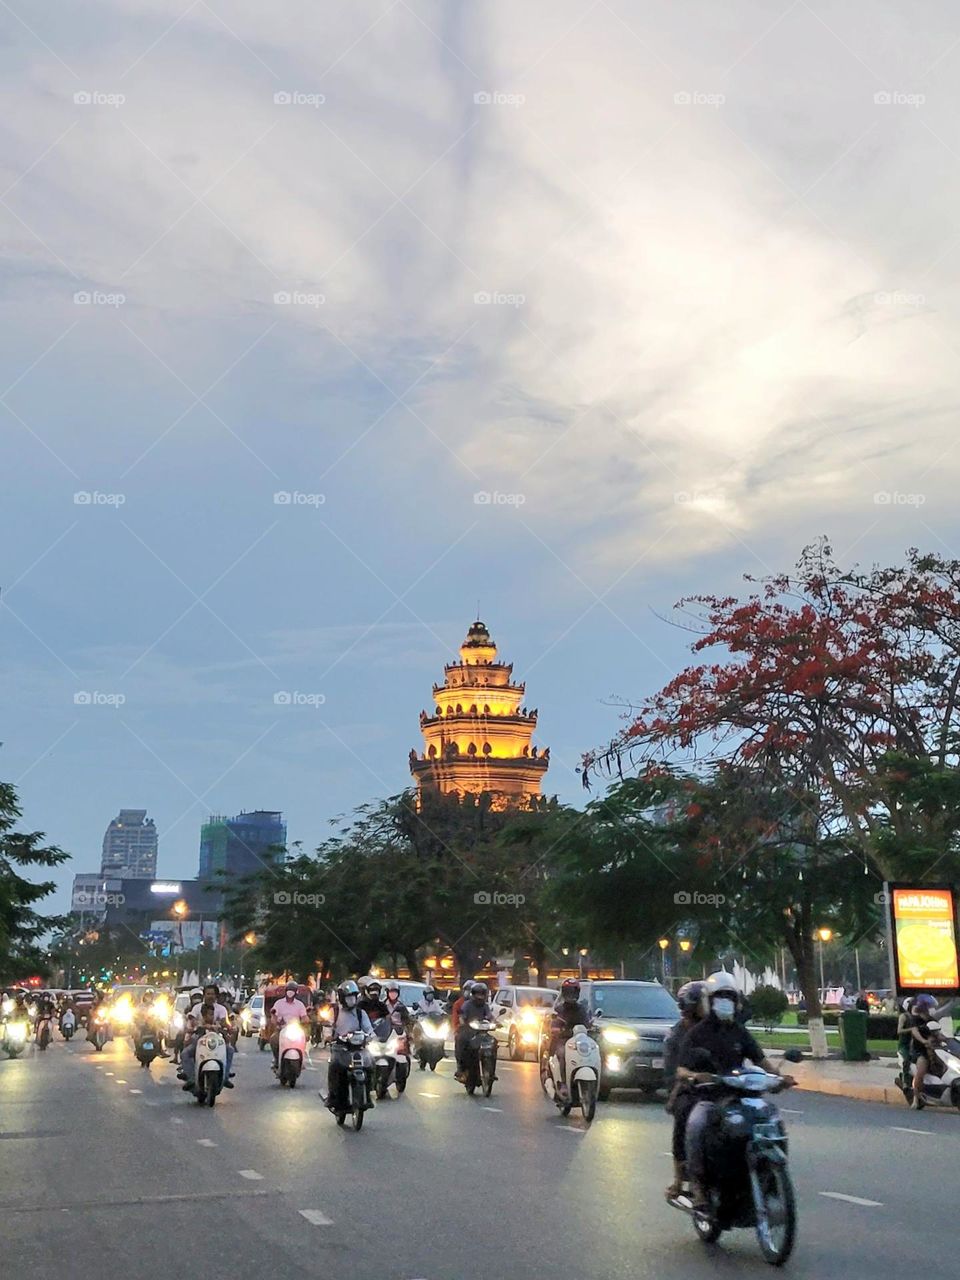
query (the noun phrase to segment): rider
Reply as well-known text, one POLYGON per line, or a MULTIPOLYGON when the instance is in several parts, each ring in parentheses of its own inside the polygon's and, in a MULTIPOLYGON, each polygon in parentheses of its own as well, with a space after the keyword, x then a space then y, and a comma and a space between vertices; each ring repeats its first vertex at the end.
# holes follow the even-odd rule
POLYGON ((909 1085, 911 1078, 910 1068, 911 1064, 911 1051, 913 1043, 913 1038, 909 1023, 912 1004, 912 997, 903 999, 897 1025, 898 1053, 901 1063, 902 1079, 905 1085, 909 1085))
MULTIPOLYGON (((337 987, 336 1000, 332 1007, 332 1037, 328 1070, 327 1093, 327 1108, 335 1112, 346 1110, 342 1093, 346 1086, 346 1051, 336 1043, 337 1038, 361 1031, 369 1038, 373 1035, 371 1020, 361 1005, 359 984, 352 980, 346 980, 337 987)), ((368 1086, 368 1096, 372 1075, 372 1066, 367 1070, 368 1086)))
MULTIPOLYGON (((740 993, 734 976, 722 970, 711 975, 706 981, 704 994, 709 1012, 686 1033, 682 1043, 677 1070, 677 1079, 693 1084, 714 1082, 715 1074, 727 1074, 742 1067, 746 1059, 773 1076, 781 1074, 749 1031, 736 1018, 740 993), (713 1072, 703 1070, 704 1052, 710 1055, 714 1066, 713 1072)), ((704 1207, 707 1202, 705 1186, 705 1152, 708 1130, 716 1120, 717 1108, 713 1101, 698 1100, 692 1108, 686 1128, 685 1149, 694 1207, 704 1207)), ((781 1075, 788 1086, 796 1083, 792 1076, 781 1075)))
POLYGON ((398 981, 390 980, 386 986, 386 1006, 387 1016, 392 1022, 394 1013, 399 1014, 402 1025, 406 1028, 411 1020, 410 1011, 401 998, 401 989, 398 981))
POLYGON ((417 1010, 418 1015, 422 1017, 446 1017, 446 1007, 437 997, 436 990, 432 987, 426 987, 424 991, 417 1010))
POLYGON ((472 1033, 470 1023, 474 1021, 494 1021, 494 1014, 488 1000, 489 992, 487 985, 482 982, 471 983, 468 999, 462 1001, 459 1013, 459 1024, 455 1039, 455 1053, 457 1069, 454 1078, 463 1083, 466 1072, 466 1053, 472 1033))
MULTIPOLYGON (((931 995, 921 994, 913 999, 906 1025, 911 1038, 910 1051, 912 1060, 916 1065, 916 1072, 913 1082, 913 1095, 911 1104, 914 1109, 921 1109, 925 1102, 922 1092, 925 1077, 930 1067, 932 1052, 931 1046, 936 1037, 936 1033, 929 1031, 927 1025, 936 1015, 936 1001, 931 995)), ((906 1081, 910 1079, 908 1070, 905 1076, 906 1081)))
POLYGON ((279 1038, 281 1029, 287 1024, 297 1022, 305 1026, 308 1019, 308 1010, 298 995, 299 987, 296 981, 291 980, 286 983, 284 998, 276 1000, 271 1013, 271 1023, 272 1033, 269 1040, 273 1054, 273 1069, 276 1074, 279 1068, 279 1038))
POLYGON ((463 983, 460 989, 460 994, 452 1003, 450 1007, 450 1013, 452 1029, 456 1033, 459 1029, 461 1017, 461 1012, 464 1002, 469 999, 470 992, 474 984, 472 979, 463 983))
POLYGON ((558 1056, 560 1071, 560 1079, 557 1087, 562 1097, 566 1097, 565 1069, 566 1071, 565 1052, 560 1052, 561 1047, 571 1038, 575 1027, 582 1026, 589 1029, 592 1024, 592 1018, 587 1004, 580 999, 581 987, 579 980, 572 978, 567 978, 562 982, 559 995, 551 1015, 548 1031, 549 1039, 546 1052, 548 1057, 558 1056))
POLYGON ((369 980, 365 985, 363 994, 358 1000, 358 1006, 367 1016, 371 1025, 387 1016, 386 1005, 382 998, 380 983, 376 980, 369 980))
POLYGON ((680 1195, 685 1177, 685 1135, 687 1120, 696 1101, 695 1093, 688 1083, 676 1080, 677 1067, 682 1043, 688 1032, 702 1018, 705 983, 691 980, 678 990, 676 997, 682 1016, 668 1034, 664 1042, 664 1066, 665 1082, 671 1090, 666 1107, 668 1114, 672 1114, 674 1120, 672 1150, 674 1165, 674 1180, 664 1191, 668 1201, 680 1195))
MULTIPOLYGON (((196 1019, 197 1027, 204 1023, 204 1006, 212 1007, 213 1024, 222 1027, 226 1024, 228 1016, 226 1008, 220 1001, 218 988, 216 984, 211 983, 204 986, 201 993, 201 1002, 195 1003, 189 1012, 196 1019)), ((184 1092, 195 1090, 196 1031, 184 1044, 182 1051, 179 1076, 185 1080, 183 1087, 184 1092)), ((226 1069, 227 1077, 224 1081, 224 1087, 232 1089, 231 1070, 235 1047, 227 1041, 226 1046, 226 1069)))
POLYGON ((62 1036, 63 1033, 63 1025, 65 1016, 69 1013, 73 1015, 74 1021, 74 1031, 77 1027, 77 1018, 76 1011, 72 997, 68 993, 64 998, 62 1005, 59 1012, 58 1023, 58 1028, 62 1036))

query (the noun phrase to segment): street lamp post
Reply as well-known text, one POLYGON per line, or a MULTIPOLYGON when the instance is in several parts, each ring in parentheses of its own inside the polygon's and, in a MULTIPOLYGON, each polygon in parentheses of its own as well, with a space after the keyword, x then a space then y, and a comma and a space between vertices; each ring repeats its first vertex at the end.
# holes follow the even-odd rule
POLYGON ((661 972, 663 985, 666 985, 667 969, 667 954, 670 944, 669 938, 663 937, 658 940, 658 945, 661 951, 661 972))
POLYGON ((824 926, 817 929, 816 936, 819 942, 819 959, 821 999, 822 1000, 825 988, 824 969, 824 943, 829 942, 833 936, 833 932, 831 928, 824 926))

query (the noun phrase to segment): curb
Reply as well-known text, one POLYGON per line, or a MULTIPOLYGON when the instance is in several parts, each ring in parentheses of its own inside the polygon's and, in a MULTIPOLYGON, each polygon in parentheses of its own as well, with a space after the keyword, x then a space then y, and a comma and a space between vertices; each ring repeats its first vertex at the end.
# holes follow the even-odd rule
POLYGON ((815 1092, 828 1095, 906 1107, 906 1102, 900 1090, 895 1086, 832 1079, 826 1078, 820 1079, 803 1078, 797 1075, 797 1088, 802 1091, 815 1092))

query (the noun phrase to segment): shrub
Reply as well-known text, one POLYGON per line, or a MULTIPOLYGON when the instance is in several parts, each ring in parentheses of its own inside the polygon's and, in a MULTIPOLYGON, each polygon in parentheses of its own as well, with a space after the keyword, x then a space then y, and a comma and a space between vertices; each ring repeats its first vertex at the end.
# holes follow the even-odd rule
POLYGON ((786 994, 778 988, 771 985, 762 985, 755 988, 748 998, 752 1011, 752 1017, 768 1030, 780 1023, 789 1005, 786 994))

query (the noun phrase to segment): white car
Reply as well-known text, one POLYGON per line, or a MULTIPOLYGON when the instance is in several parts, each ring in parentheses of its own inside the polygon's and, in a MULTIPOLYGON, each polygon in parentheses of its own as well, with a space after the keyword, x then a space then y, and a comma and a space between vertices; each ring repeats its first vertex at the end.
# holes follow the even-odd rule
POLYGON ((244 1036, 250 1037, 261 1032, 265 1025, 266 1019, 264 1008, 264 996, 261 992, 252 996, 248 1002, 243 1007, 240 1013, 241 1031, 244 1036))
POLYGON ((494 992, 492 1002, 497 1021, 496 1029, 493 1034, 498 1041, 507 1045, 510 1060, 524 1060, 529 1053, 536 1057, 541 1023, 553 1010, 558 994, 557 989, 531 986, 507 986, 494 992))

